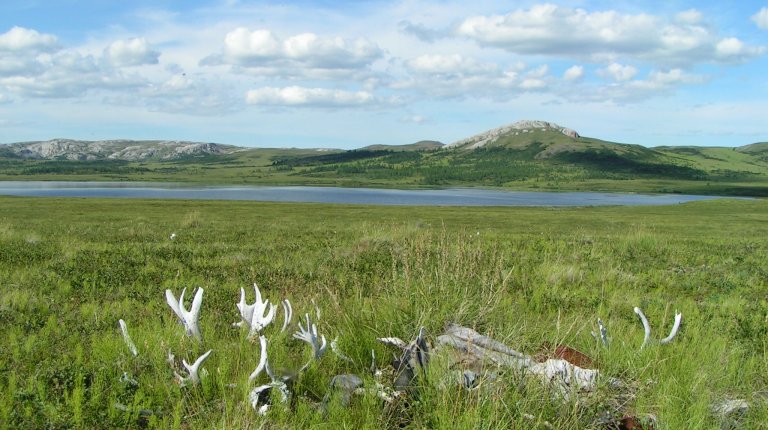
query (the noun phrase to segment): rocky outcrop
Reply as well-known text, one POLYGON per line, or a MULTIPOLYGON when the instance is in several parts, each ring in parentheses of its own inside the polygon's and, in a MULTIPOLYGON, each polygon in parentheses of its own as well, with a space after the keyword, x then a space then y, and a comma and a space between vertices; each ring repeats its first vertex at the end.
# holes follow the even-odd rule
POLYGON ((535 120, 523 120, 508 125, 493 129, 484 132, 452 143, 445 146, 448 148, 458 148, 473 149, 481 147, 493 142, 504 136, 511 134, 519 135, 535 131, 556 131, 574 139, 580 137, 578 133, 572 129, 563 127, 551 122, 535 120))
POLYGON ((33 159, 98 160, 106 159, 117 160, 140 161, 152 159, 170 160, 194 155, 219 154, 230 152, 232 148, 212 143, 207 143, 180 141, 143 141, 121 140, 85 141, 66 139, 54 139, 46 141, 14 143, 5 146, 5 150, 22 158, 33 159))

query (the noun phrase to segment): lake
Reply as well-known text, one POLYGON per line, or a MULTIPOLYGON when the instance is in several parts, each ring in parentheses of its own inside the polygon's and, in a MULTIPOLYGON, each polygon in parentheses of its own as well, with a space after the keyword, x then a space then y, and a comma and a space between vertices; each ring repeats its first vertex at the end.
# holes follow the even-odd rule
POLYGON ((649 195, 645 194, 583 192, 537 192, 505 191, 469 188, 402 190, 396 189, 349 188, 300 186, 199 186, 174 183, 105 182, 0 181, 0 195, 59 197, 173 199, 242 200, 281 202, 304 202, 353 204, 427 206, 593 206, 616 205, 665 205, 719 198, 714 196, 705 196, 670 194, 649 195))

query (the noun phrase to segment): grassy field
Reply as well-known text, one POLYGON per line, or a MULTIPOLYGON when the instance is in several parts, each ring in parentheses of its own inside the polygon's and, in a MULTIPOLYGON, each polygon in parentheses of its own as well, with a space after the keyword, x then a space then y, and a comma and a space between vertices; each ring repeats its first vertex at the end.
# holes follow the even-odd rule
MULTIPOLYGON (((719 428, 720 422, 710 409, 714 401, 743 398, 753 405, 744 417, 745 428, 763 428, 768 419, 765 395, 768 378, 768 202, 720 200, 662 207, 544 208, 481 208, 391 207, 233 202, 15 198, 0 197, 0 394, 0 428, 373 428, 544 428, 545 421, 561 429, 593 428, 596 416, 615 400, 610 387, 565 402, 554 398, 546 388, 520 382, 520 374, 504 374, 501 388, 471 392, 437 383, 433 373, 409 404, 387 408, 371 394, 355 398, 347 409, 334 397, 324 413, 317 408, 333 375, 355 372, 371 387, 370 352, 373 348, 382 366, 394 351, 374 340, 389 335, 411 340, 423 325, 432 341, 450 321, 469 326, 533 355, 543 342, 569 344, 596 359, 604 375, 621 379, 632 391, 625 400, 628 413, 655 415, 661 429, 719 428), (242 286, 248 290, 255 281, 272 302, 290 298, 297 313, 313 312, 312 299, 321 308, 320 331, 354 361, 349 364, 329 352, 298 379, 290 406, 276 406, 263 418, 248 406, 248 377, 259 361, 258 344, 248 341, 245 332, 230 326, 240 318, 235 306, 242 286), (187 339, 163 296, 166 287, 178 294, 183 289, 206 288, 201 312, 202 345, 187 339), (168 350, 190 361, 209 349, 214 350, 203 366, 209 372, 197 387, 179 387, 166 360, 168 350), (643 307, 658 339, 667 335, 676 309, 683 313, 682 331, 669 345, 652 344, 639 352, 644 333, 632 306, 643 307), (590 336, 598 316, 606 322, 613 343, 604 349, 590 336), (116 321, 124 318, 140 353, 133 358, 123 342, 116 321), (120 382, 123 374, 137 383, 120 382)), ((294 370, 309 357, 308 346, 279 331, 279 326, 266 328, 272 365, 294 370)))

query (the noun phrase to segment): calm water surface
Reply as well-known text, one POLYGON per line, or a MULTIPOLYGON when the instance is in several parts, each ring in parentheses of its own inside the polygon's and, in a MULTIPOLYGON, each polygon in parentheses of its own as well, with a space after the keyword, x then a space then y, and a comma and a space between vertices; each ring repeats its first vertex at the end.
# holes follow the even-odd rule
POLYGON ((66 197, 175 199, 240 200, 286 202, 305 202, 384 205, 471 206, 591 206, 614 205, 664 205, 719 198, 712 196, 702 196, 671 194, 656 195, 588 192, 525 192, 459 188, 432 190, 412 190, 292 186, 192 186, 169 183, 107 182, 59 182, 25 181, 0 181, 0 195, 66 197))

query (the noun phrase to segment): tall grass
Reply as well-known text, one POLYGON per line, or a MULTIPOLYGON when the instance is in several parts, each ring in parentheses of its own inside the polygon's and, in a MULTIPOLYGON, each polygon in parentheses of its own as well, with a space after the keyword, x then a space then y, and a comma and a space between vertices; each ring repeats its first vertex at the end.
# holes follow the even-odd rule
MULTIPOLYGON (((334 398, 324 411, 319 406, 334 375, 355 372, 371 387, 375 378, 369 373, 371 348, 383 366, 393 352, 375 342, 375 337, 396 336, 410 340, 422 325, 433 338, 450 322, 466 325, 530 354, 544 343, 566 343, 593 356, 605 374, 622 380, 631 390, 621 399, 629 412, 656 415, 661 428, 710 428, 719 426, 709 407, 723 398, 743 398, 753 402, 744 425, 757 429, 768 417, 761 395, 767 380, 768 303, 765 294, 768 281, 768 207, 764 201, 720 201, 654 208, 501 209, 497 208, 400 208, 240 202, 184 202, 0 198, 0 339, 0 417, 1 425, 10 428, 395 428, 535 428, 547 422, 559 428, 589 428, 598 414, 618 398, 609 386, 569 403, 555 400, 546 388, 522 381, 519 374, 507 373, 486 391, 466 392, 441 381, 446 372, 436 360, 426 384, 408 405, 385 407, 372 394, 358 398, 346 409, 334 398), (297 313, 314 312, 313 299, 321 309, 320 332, 334 338, 353 364, 328 354, 298 379, 291 405, 274 407, 266 418, 258 416, 247 403, 247 378, 258 362, 260 349, 230 324, 238 320, 239 289, 257 282, 271 302, 289 297, 297 313), (163 297, 166 287, 177 292, 205 287, 201 323, 203 344, 187 339, 163 297), (203 366, 209 372, 198 387, 179 387, 166 360, 168 351, 191 362, 210 348, 214 351, 203 366), (671 345, 651 344, 640 352, 644 332, 631 308, 641 306, 651 322, 655 341, 667 335, 676 309, 684 314, 683 330, 671 345), (613 343, 604 349, 589 335, 599 315, 607 324, 613 343), (122 342, 116 321, 125 318, 140 355, 133 357, 122 342)), ((286 373, 296 369, 310 357, 306 347, 275 327, 268 327, 270 361, 286 373)))

